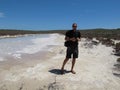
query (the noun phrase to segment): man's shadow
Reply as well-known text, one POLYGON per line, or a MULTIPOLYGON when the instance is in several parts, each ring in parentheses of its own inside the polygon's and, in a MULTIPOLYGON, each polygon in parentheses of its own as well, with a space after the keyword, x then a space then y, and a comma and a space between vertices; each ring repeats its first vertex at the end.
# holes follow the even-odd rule
MULTIPOLYGON (((62 75, 62 73, 61 69, 52 69, 48 71, 50 72, 57 75, 62 75)), ((63 72, 65 73, 63 74, 70 73, 70 71, 64 70, 63 72)))

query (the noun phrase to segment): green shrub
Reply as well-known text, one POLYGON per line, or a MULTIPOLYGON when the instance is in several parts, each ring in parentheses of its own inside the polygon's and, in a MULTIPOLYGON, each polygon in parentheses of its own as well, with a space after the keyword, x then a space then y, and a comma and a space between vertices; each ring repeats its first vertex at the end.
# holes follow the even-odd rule
POLYGON ((119 59, 118 57, 117 62, 120 62, 120 58, 119 59))

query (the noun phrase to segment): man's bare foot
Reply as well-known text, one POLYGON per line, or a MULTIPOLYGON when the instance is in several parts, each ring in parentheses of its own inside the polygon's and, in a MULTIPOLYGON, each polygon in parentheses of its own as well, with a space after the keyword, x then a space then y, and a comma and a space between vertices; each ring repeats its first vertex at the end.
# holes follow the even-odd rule
POLYGON ((62 68, 61 70, 61 74, 64 74, 64 70, 62 68))
POLYGON ((71 73, 76 74, 76 72, 72 70, 71 69, 71 73))

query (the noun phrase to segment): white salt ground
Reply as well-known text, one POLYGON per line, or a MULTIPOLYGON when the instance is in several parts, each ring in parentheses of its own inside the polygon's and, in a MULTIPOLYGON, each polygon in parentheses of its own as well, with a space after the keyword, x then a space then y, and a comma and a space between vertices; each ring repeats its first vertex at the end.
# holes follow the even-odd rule
MULTIPOLYGON (((114 71, 114 66, 112 66, 116 63, 116 59, 119 57, 113 55, 112 51, 113 51, 112 47, 107 47, 101 44, 96 45, 98 46, 93 45, 84 38, 82 38, 79 44, 79 57, 76 62, 74 70, 76 71, 76 74, 68 73, 63 74, 65 75, 59 75, 59 70, 65 57, 66 48, 63 45, 64 40, 64 36, 62 35, 58 35, 57 33, 56 37, 58 37, 55 40, 60 43, 59 44, 50 49, 50 53, 53 53, 50 58, 41 63, 40 63, 33 67, 24 68, 20 70, 17 70, 17 67, 16 69, 4 72, 4 76, 1 82, 0 86, 0 90, 5 90, 3 89, 10 90, 41 90, 39 89, 48 90, 58 90, 56 89, 50 89, 50 84, 52 85, 54 85, 50 83, 54 83, 55 88, 59 88, 59 90, 119 90, 120 88, 120 78, 113 75, 114 71), (55 70, 54 72, 50 72, 50 70, 55 70)), ((71 66, 71 60, 69 60, 65 67, 65 69, 69 71, 71 66)))

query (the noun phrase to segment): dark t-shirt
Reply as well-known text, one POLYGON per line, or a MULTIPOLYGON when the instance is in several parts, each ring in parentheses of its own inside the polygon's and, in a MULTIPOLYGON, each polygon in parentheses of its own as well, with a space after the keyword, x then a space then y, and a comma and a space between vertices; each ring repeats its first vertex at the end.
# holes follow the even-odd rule
MULTIPOLYGON (((68 31, 67 31, 65 36, 71 38, 75 37, 76 38, 80 38, 81 37, 81 33, 80 32, 76 30, 77 31, 70 30, 68 31)), ((66 41, 68 42, 70 47, 74 47, 78 46, 78 41, 72 42, 74 41, 66 41)))

